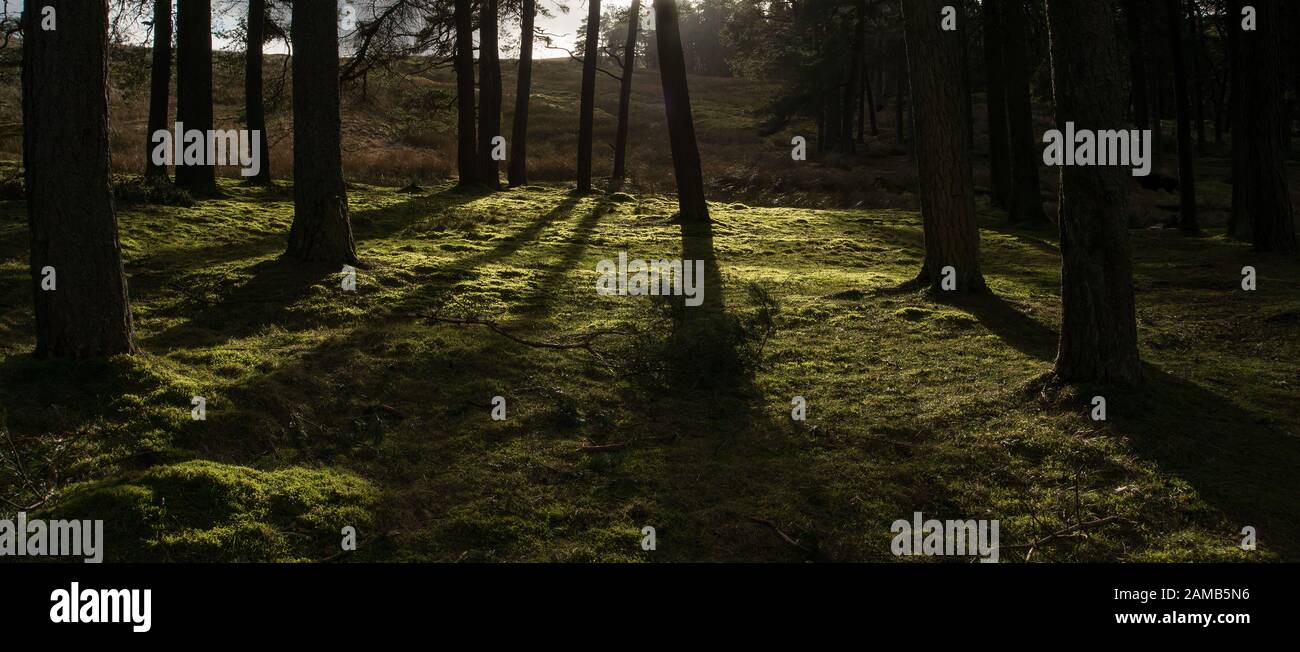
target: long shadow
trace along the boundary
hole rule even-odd
[[[524,295],[521,308],[528,315],[524,322],[533,322],[545,317],[556,299],[555,288],[561,286],[563,277],[577,265],[590,245],[592,236],[602,218],[606,215],[613,203],[609,197],[601,197],[594,207],[575,225],[573,234],[561,251],[558,261],[547,266],[542,273],[531,282],[532,290]],[[565,202],[572,201],[572,197]]]
[[[317,325],[315,318],[293,311],[294,304],[311,294],[312,288],[339,274],[340,269],[331,265],[311,264],[283,258],[276,258],[256,263],[247,269],[252,277],[229,292],[211,300],[198,295],[190,297],[183,312],[189,319],[143,340],[149,347],[212,346],[251,335],[271,325],[296,330]]]
[[[580,201],[579,197],[569,196],[544,215],[529,222],[526,227],[508,237],[491,249],[447,263],[430,281],[419,285],[409,291],[397,306],[401,311],[433,305],[446,295],[459,280],[473,277],[479,268],[492,264],[516,253],[526,245],[535,242],[546,228],[567,218]]]
[[[1229,399],[1189,381],[1174,376],[1151,364],[1144,364],[1145,385],[1131,390],[1109,390],[1110,429],[1126,437],[1136,454],[1155,463],[1161,472],[1179,477],[1191,484],[1200,496],[1223,513],[1232,529],[1223,533],[1225,541],[1232,539],[1243,526],[1256,527],[1262,542],[1267,531],[1267,547],[1290,561],[1300,560],[1300,473],[1300,440],[1268,426],[1262,419]],[[1055,354],[1057,333],[998,297],[988,295],[950,302],[974,315],[982,324],[1009,345],[1037,359],[1050,362]]]
[[[948,299],[941,296],[933,297],[938,302],[962,309],[972,315],[986,328],[1012,347],[1021,352],[1036,359],[1049,362],[1055,359],[1058,337],[1056,331],[1027,315],[1001,297],[990,292],[980,295]]]

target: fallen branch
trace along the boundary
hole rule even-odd
[[[1117,514],[1089,521],[1077,523],[1047,535],[1031,543],[1005,546],[1009,549],[1016,549],[1029,548],[1025,556],[1025,561],[1029,561],[1036,549],[1044,544],[1056,539],[1062,538],[1068,535],[1094,528],[1113,522],[1127,520]]]
[[[818,561],[825,561],[825,558],[816,547],[810,547],[800,543],[781,530],[776,524],[769,520],[756,517],[749,517],[750,521],[767,527],[777,534],[786,543],[802,552],[809,560]]]
[[[585,445],[579,448],[579,452],[588,453],[596,453],[615,452],[625,449],[633,444],[644,441],[655,442],[671,442],[677,440],[678,436],[675,432],[674,434],[659,437],[647,438],[638,438],[623,442],[619,442],[607,444],[591,444]]]

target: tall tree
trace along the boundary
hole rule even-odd
[[[1175,92],[1179,170],[1180,206],[1179,228],[1185,233],[1194,234],[1199,232],[1197,213],[1195,185],[1194,153],[1192,147],[1192,119],[1188,85],[1186,58],[1186,46],[1183,35],[1182,0],[1166,0],[1168,38],[1175,75]]]
[[[172,40],[172,9],[171,0],[155,0],[152,25],[153,33],[153,42],[150,99],[147,131],[145,141],[145,168],[144,175],[147,179],[164,181],[168,179],[166,166],[154,164],[152,155],[155,145],[152,139],[154,134],[169,129],[168,124],[171,76]]]
[[[1043,206],[1038,168],[1041,163],[1041,155],[1034,131],[1029,76],[1029,31],[1024,0],[1003,0],[1000,4],[1004,35],[1007,103],[1012,172],[1011,221],[1019,223],[1045,223],[1047,219]]]
[[[211,18],[211,0],[179,0],[176,13],[177,35],[177,121],[183,123],[186,131],[197,130],[206,135],[213,127],[213,84]],[[211,195],[217,193],[214,162],[204,159],[203,164],[189,165],[183,160],[175,160],[175,176],[177,185],[199,195]]]
[[[1132,270],[1124,214],[1127,186],[1124,169],[1114,166],[1064,166],[1060,171],[1059,216],[1062,262],[1062,318],[1054,375],[1059,382],[1131,385],[1140,382],[1142,375],[1138,351]],[[1113,27],[1113,0],[1047,0],[1047,7],[1057,124],[1062,131],[1070,121],[1079,129],[1113,129],[1124,121],[1121,57]]]
[[[599,38],[601,18],[600,0],[588,0],[589,6],[585,37],[580,110],[579,139],[577,161],[577,190],[581,193],[591,192],[592,187],[592,146],[594,134],[594,110],[597,64],[599,52]]]
[[[709,222],[710,218],[704,191],[702,168],[694,125],[679,24],[679,11],[676,0],[654,0],[657,48],[669,135],[679,199],[679,217],[684,224]]]
[[[349,218],[347,190],[342,175],[338,19],[337,1],[296,2],[292,11],[294,146],[294,216],[286,255],[297,260],[337,264],[358,262]]]
[[[1004,0],[984,0],[982,4],[982,18],[984,29],[984,48],[987,82],[987,104],[992,202],[995,206],[1010,208],[1012,188],[1010,152],[1006,106],[1005,71],[1002,30],[999,4]]]
[[[611,180],[611,188],[616,190],[622,187],[626,174],[626,156],[628,140],[631,95],[640,20],[641,0],[632,0],[628,13],[628,29],[625,47],[622,73],[620,84],[619,111],[613,170]]]
[[[531,88],[532,62],[536,8],[536,0],[523,0],[521,11],[521,46],[518,68],[515,112],[513,118],[511,150],[508,168],[508,181],[511,186],[527,185],[527,163],[526,152]]]
[[[461,188],[479,185],[479,170],[475,118],[475,79],[474,72],[472,4],[471,0],[454,0],[455,45],[454,66],[457,85],[457,118],[458,130],[457,141],[458,183]]]
[[[959,293],[981,292],[986,288],[979,263],[979,236],[975,218],[973,173],[965,136],[967,125],[962,104],[966,97],[963,87],[961,69],[961,35],[955,32],[943,30],[939,19],[946,0],[915,0],[903,4],[907,59],[914,105],[915,149],[917,160],[926,255],[918,280],[940,291],[946,275],[955,276],[955,291]]]
[[[1235,34],[1236,46],[1232,58],[1232,95],[1233,193],[1229,232],[1236,237],[1253,241],[1256,251],[1297,251],[1295,220],[1284,166],[1283,139],[1288,127],[1282,82],[1285,77],[1283,65],[1284,47],[1283,14],[1280,0],[1255,0],[1250,3],[1256,10],[1256,30],[1247,32],[1241,28],[1243,0],[1232,0],[1228,27]]]
[[[260,167],[257,174],[248,179],[250,183],[262,185],[271,183],[271,165],[269,151],[268,135],[266,131],[265,108],[263,96],[263,52],[266,39],[266,7],[265,0],[248,0],[247,35],[245,71],[245,110],[248,130],[260,132],[258,143],[260,151]]]
[[[479,58],[480,78],[479,121],[479,150],[480,182],[493,189],[499,188],[499,178],[500,162],[493,157],[494,142],[501,134],[502,90],[498,32],[499,0],[480,0],[480,54]]]
[[[1143,130],[1150,128],[1148,67],[1144,18],[1144,0],[1126,0],[1124,5],[1129,43],[1130,89],[1133,109],[1134,121],[1138,129]]]
[[[129,353],[134,350],[131,319],[110,181],[107,68],[108,52],[108,5],[106,0],[26,0],[22,15],[23,31],[22,92],[25,177],[36,329],[36,356],[84,358]],[[56,29],[42,29],[44,7],[55,10]]]

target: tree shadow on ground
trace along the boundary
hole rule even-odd
[[[1089,398],[1096,392],[1105,392],[1109,411],[1107,428],[1126,439],[1137,456],[1153,462],[1161,472],[1186,480],[1199,496],[1222,513],[1234,530],[1223,532],[1226,541],[1244,526],[1256,526],[1262,546],[1289,560],[1300,560],[1300,474],[1300,440],[1227,398],[1190,381],[1170,375],[1154,364],[1144,363],[1144,384],[1138,388],[1092,390],[1085,392]],[[949,302],[973,314],[982,324],[1010,346],[1038,360],[1049,362],[1053,359],[1058,334],[996,296],[988,295]]]
[[[308,311],[294,310],[295,304],[311,295],[314,287],[326,285],[331,277],[338,278],[341,268],[330,264],[310,263],[280,257],[258,262],[243,270],[250,277],[229,291],[212,299],[200,294],[190,295],[179,310],[188,320],[141,340],[149,348],[161,347],[170,349],[179,346],[212,346],[251,335],[272,325],[292,331],[318,325],[318,319]]]

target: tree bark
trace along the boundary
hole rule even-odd
[[[455,0],[454,13],[456,48],[454,65],[457,84],[457,119],[458,123],[457,140],[458,185],[462,188],[479,185],[479,174],[475,117],[475,85],[471,4],[471,0]]]
[[[1126,170],[1115,166],[1064,166],[1060,174],[1059,219],[1062,261],[1062,312],[1060,337],[1054,371],[1056,379],[1065,383],[1129,385],[1140,383],[1142,375],[1138,351],[1132,270],[1124,214],[1127,190]],[[1119,51],[1113,27],[1113,0],[1047,0],[1057,127],[1064,130],[1067,122],[1074,122],[1077,129],[1113,129],[1125,120]]]
[[[36,357],[41,358],[86,358],[128,353],[134,351],[132,325],[110,182],[107,68],[108,52],[108,6],[106,0],[27,0],[22,15],[23,30],[22,91],[25,181],[31,254],[30,259],[36,328]],[[56,10],[56,30],[42,30],[42,8],[48,6]],[[46,287],[48,269],[53,271],[53,288]]]
[[[198,130],[206,136],[213,127],[213,80],[211,34],[211,13],[210,0],[178,0],[176,17],[177,31],[177,121],[183,123],[185,131]],[[217,191],[213,161],[205,160],[203,165],[185,165],[183,160],[176,160],[175,165],[176,184],[196,195],[214,195]]]
[[[533,45],[536,10],[536,0],[523,0],[521,11],[521,49],[518,68],[515,113],[513,117],[512,139],[508,175],[508,182],[511,187],[527,185],[527,141],[531,85]]]
[[[1182,0],[1166,0],[1169,46],[1175,74],[1175,100],[1176,104],[1179,171],[1180,209],[1179,226],[1182,231],[1189,234],[1199,233],[1197,213],[1195,185],[1194,153],[1192,149],[1192,120],[1188,85],[1182,13]]]
[[[979,262],[979,235],[975,218],[973,173],[965,136],[967,127],[962,104],[966,96],[961,75],[961,34],[942,30],[939,17],[946,0],[914,0],[903,5],[907,56],[914,107],[915,141],[926,255],[918,280],[927,283],[935,291],[944,290],[945,267],[953,267],[956,293],[982,292],[986,289]]]
[[[990,162],[990,181],[993,205],[1005,208],[1010,208],[1012,187],[1010,152],[1006,106],[1005,71],[1000,9],[1001,0],[984,0],[982,6],[984,32],[984,47],[988,92],[987,102]]]
[[[620,94],[618,120],[614,162],[611,180],[611,189],[616,190],[621,189],[626,175],[626,159],[630,111],[630,103],[634,70],[638,30],[640,21],[640,0],[632,0],[628,15],[629,24],[624,53],[623,70],[620,85]]]
[[[590,192],[592,188],[592,151],[594,132],[594,108],[596,81],[596,72],[599,50],[599,30],[601,21],[600,0],[589,0],[589,10],[585,41],[581,93],[579,136],[579,143],[577,159],[577,192],[582,193]]]
[[[1232,0],[1229,29],[1237,33],[1232,72],[1233,80],[1233,192],[1230,234],[1238,238],[1251,240],[1257,252],[1279,251],[1292,252],[1297,250],[1294,215],[1284,165],[1282,138],[1288,126],[1284,102],[1283,81],[1284,32],[1281,28],[1282,9],[1280,0],[1255,0],[1251,3],[1257,11],[1257,30],[1253,32],[1242,31],[1239,24],[1243,0]]]
[[[172,44],[172,11],[171,0],[155,0],[153,16],[153,43],[150,98],[148,124],[145,142],[145,164],[144,175],[146,179],[168,181],[167,166],[154,164],[152,154],[155,147],[152,138],[155,133],[169,130],[168,124],[170,99]]]
[[[1041,163],[1041,156],[1034,130],[1030,91],[1027,41],[1029,36],[1024,0],[1002,0],[1001,7],[1004,30],[1007,102],[1012,172],[1012,189],[1010,219],[1017,223],[1045,223],[1047,219],[1043,206],[1038,168]]]
[[[292,12],[294,144],[294,216],[286,256],[303,261],[339,264],[358,263],[349,219],[347,190],[342,175],[338,19],[336,2],[296,3]]]
[[[710,218],[704,191],[702,168],[694,126],[684,57],[681,41],[676,0],[654,0],[656,23],[656,38],[670,142],[678,191],[680,219],[684,224],[709,222]]]
[[[271,165],[263,95],[263,51],[265,40],[265,30],[266,14],[265,0],[248,0],[247,36],[245,78],[245,106],[248,130],[259,132],[260,166],[258,173],[247,180],[250,184],[266,185],[271,183]]]
[[[493,141],[501,135],[502,85],[498,34],[499,0],[480,0],[480,54],[479,58],[480,78],[479,121],[479,146],[478,155],[480,170],[480,182],[493,189],[500,188],[499,172],[501,163],[492,157]]]

